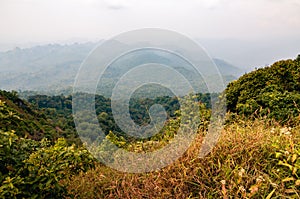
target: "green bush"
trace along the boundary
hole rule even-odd
[[[274,154],[275,158],[278,162],[278,168],[275,172],[277,177],[278,176],[279,176],[283,185],[286,189],[286,193],[293,195],[295,198],[297,195],[297,190],[299,190],[300,186],[300,147],[299,143],[294,143],[292,139],[290,143],[283,147],[276,145],[274,146],[278,149],[276,153]]]
[[[94,160],[87,150],[83,149],[78,149],[73,145],[68,147],[66,140],[60,137],[54,146],[43,148],[31,154],[29,158],[24,161],[25,164],[24,169],[28,174],[25,178],[28,185],[30,185],[30,193],[33,195],[38,195],[56,197],[62,197],[65,193],[64,187],[60,184],[60,180],[62,180],[80,172],[81,171],[86,171],[94,165]]]
[[[82,148],[77,148],[73,145],[68,147],[66,140],[61,138],[51,147],[49,140],[44,139],[40,142],[18,137],[13,131],[8,132],[0,132],[0,170],[0,180],[1,184],[0,189],[0,198],[53,198],[62,197],[65,193],[65,187],[59,182],[62,180],[80,172],[81,171],[85,171],[94,166],[94,160],[87,150]]]
[[[251,116],[255,115],[260,116],[265,116],[269,118],[275,119],[283,124],[287,124],[289,122],[297,122],[297,118],[300,114],[300,62],[297,58],[296,60],[289,60],[276,62],[272,66],[259,69],[246,74],[237,80],[230,83],[226,89],[227,105],[228,110],[231,112],[247,116]]]

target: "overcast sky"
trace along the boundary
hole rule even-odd
[[[151,27],[170,29],[179,32],[195,39],[206,42],[207,48],[214,55],[219,47],[210,45],[215,41],[221,41],[220,45],[230,45],[230,41],[238,41],[247,48],[247,43],[264,41],[272,50],[274,46],[281,47],[280,42],[286,43],[284,48],[290,48],[289,52],[283,52],[282,57],[295,56],[300,48],[299,42],[300,34],[300,0],[0,0],[0,49],[4,49],[12,44],[45,43],[72,41],[82,41],[106,39],[122,32],[140,28]],[[217,56],[232,59],[226,53],[226,48],[222,56],[222,51]],[[229,60],[239,65],[244,63],[236,60]],[[244,64],[262,64],[261,62],[255,63],[248,63]]]

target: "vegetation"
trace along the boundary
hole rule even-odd
[[[0,130],[7,131],[15,130],[18,136],[32,138],[30,139],[39,140],[43,138],[43,137],[47,137],[48,139],[53,140],[59,136],[59,132],[54,123],[49,122],[46,117],[44,113],[38,110],[33,108],[30,104],[23,100],[19,98],[17,92],[12,92],[0,91]]]
[[[177,97],[131,98],[129,110],[132,118],[139,125],[149,124],[150,120],[148,109],[154,104],[161,104],[167,112],[167,120],[162,130],[150,138],[140,139],[131,137],[122,132],[115,122],[112,113],[110,99],[96,95],[96,113],[100,126],[105,132],[106,138],[119,147],[128,151],[139,153],[151,152],[161,148],[172,141],[176,136],[182,117],[190,118],[200,116],[202,122],[198,128],[197,137],[183,156],[172,164],[160,170],[147,173],[135,174],[124,173],[111,169],[94,159],[77,136],[72,114],[72,96],[55,96],[37,95],[28,97],[28,102],[19,98],[17,92],[0,91],[0,198],[225,198],[300,198],[300,110],[300,61],[299,57],[295,60],[278,61],[271,66],[254,71],[229,84],[226,90],[228,112],[226,116],[227,120],[218,143],[206,157],[200,158],[199,151],[208,128],[211,111],[210,97],[217,94],[199,94],[195,97],[201,102],[189,101],[188,106],[196,105],[201,109],[196,113],[185,113],[180,111],[180,105]],[[76,128],[85,128],[89,139],[97,138],[93,125],[87,122],[83,123]],[[82,121],[90,121],[86,113],[82,112]],[[83,99],[89,94],[77,93]],[[101,146],[98,151],[105,153],[105,147]]]
[[[95,160],[86,149],[76,147],[75,145],[69,146],[65,139],[61,138],[51,141],[46,138],[48,134],[44,134],[43,138],[39,141],[33,140],[34,136],[32,136],[28,139],[24,133],[33,134],[21,125],[27,125],[27,118],[23,119],[12,101],[7,99],[4,101],[0,100],[0,119],[1,123],[0,136],[0,198],[54,198],[61,197],[66,194],[66,188],[59,182],[80,171],[85,171],[89,168],[93,168]],[[28,112],[22,114],[31,118],[36,117],[37,112],[32,111],[28,105]],[[31,123],[40,125],[36,119]],[[7,129],[16,127],[17,131]],[[14,99],[19,99],[13,94]],[[9,103],[12,107],[5,105]],[[30,116],[29,112],[35,114]],[[5,93],[8,97],[9,93]],[[52,138],[57,134],[55,133]],[[1,98],[4,99],[3,95]]]
[[[0,198],[55,198],[65,196],[67,195],[66,188],[60,181],[80,172],[81,171],[86,171],[94,166],[95,161],[86,149],[81,148],[77,148],[74,146],[68,146],[65,140],[60,137],[53,146],[47,139],[40,140],[40,142],[18,137],[13,131],[7,132],[0,132],[0,158],[1,156],[0,180],[1,184],[0,189]]]
[[[64,182],[68,187],[69,192],[76,198],[133,198],[176,198],[291,198],[299,198],[300,190],[299,192],[300,181],[299,174],[300,159],[299,148],[300,134],[299,136],[300,125],[291,129],[285,128],[275,122],[271,124],[266,123],[262,118],[257,120],[245,122],[244,120],[232,123],[225,128],[217,145],[209,155],[203,158],[198,158],[198,153],[203,138],[200,134],[191,147],[180,159],[171,165],[159,171],[149,173],[137,174],[122,173],[106,167],[102,165],[97,165],[96,168],[80,174]],[[147,147],[147,142],[143,144]]]
[[[37,108],[43,110],[49,121],[56,124],[61,128],[63,136],[67,138],[71,142],[79,143],[75,131],[75,127],[72,112],[72,97],[60,95],[58,96],[35,95],[28,97],[28,101]],[[134,122],[140,125],[147,125],[150,121],[149,113],[147,111],[153,104],[159,104],[163,106],[167,113],[167,119],[176,118],[176,113],[180,108],[177,97],[163,96],[165,97],[147,98],[131,98],[129,105],[129,111]],[[111,100],[102,96],[96,94],[95,99],[95,106],[99,124],[107,136],[111,131],[116,135],[123,136],[126,140],[131,140],[134,138],[128,136],[123,132],[121,130],[115,122],[112,114],[111,105]],[[206,108],[211,108],[211,96],[218,96],[217,92],[212,94],[197,94],[197,100],[203,103]],[[91,129],[86,131],[91,138],[95,137],[94,132],[95,127],[91,124],[87,122],[82,122],[78,128]],[[81,115],[82,121],[89,121],[86,114],[82,113]],[[88,94],[84,93],[79,93],[79,98],[84,100]]]
[[[290,122],[295,122],[299,121],[300,106],[299,108],[300,100],[300,61],[298,57],[296,60],[291,60],[279,61],[273,64],[272,66],[259,69],[245,75],[239,79],[230,83],[226,89],[227,105],[228,110],[234,113],[241,115],[249,116],[253,115],[258,116],[264,116],[268,118],[273,118],[279,121],[283,124]]]

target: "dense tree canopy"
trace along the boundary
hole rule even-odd
[[[293,118],[298,117],[300,113],[300,59],[298,58],[295,60],[289,60],[279,61],[268,67],[258,69],[243,76],[237,80],[230,83],[226,89],[227,103],[227,107],[229,111],[234,112],[248,116],[255,114],[262,116],[268,116],[269,118],[273,118],[284,123],[293,120]]]

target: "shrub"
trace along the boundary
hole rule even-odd
[[[65,196],[65,187],[60,182],[61,180],[69,177],[82,171],[85,171],[94,166],[94,160],[88,152],[87,150],[73,146],[68,146],[64,139],[59,139],[53,147],[48,140],[44,139],[40,142],[18,137],[13,131],[8,132],[0,132],[0,161],[1,165],[0,176],[0,180],[1,184],[0,189],[0,198],[55,198]]]
[[[281,122],[281,124],[286,124],[289,122],[295,123],[298,119],[297,118],[300,114],[299,105],[300,107],[300,64],[299,60],[288,60],[284,61],[280,61],[275,63],[269,67],[262,68],[244,75],[237,80],[230,83],[226,89],[227,107],[230,112],[236,113],[250,117],[254,114],[267,117]]]

